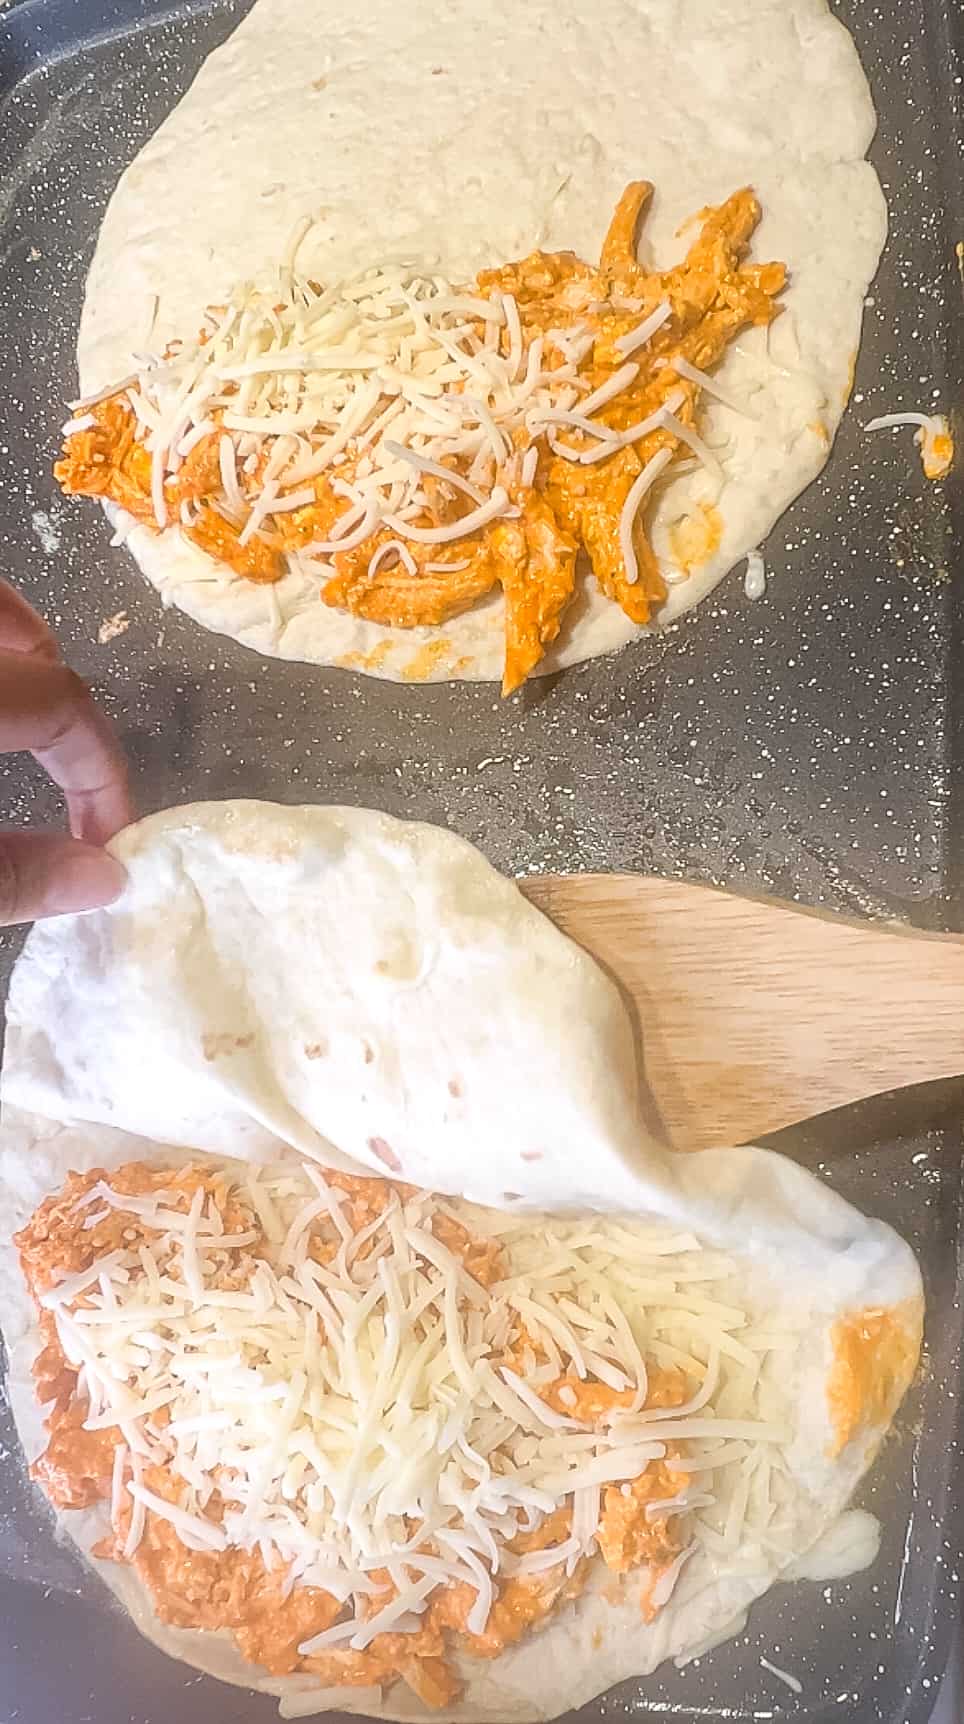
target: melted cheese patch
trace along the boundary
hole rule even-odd
[[[921,445],[923,472],[928,479],[934,481],[945,478],[952,468],[955,452],[954,439],[949,427],[938,431],[929,439],[922,439]]]
[[[687,576],[707,563],[718,550],[722,539],[723,521],[718,509],[713,505],[701,503],[696,514],[687,516],[670,527],[668,536],[672,557],[678,568]]]

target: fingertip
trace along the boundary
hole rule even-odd
[[[89,888],[96,893],[100,904],[105,905],[115,902],[124,892],[128,878],[127,870],[117,858],[102,849],[90,847],[87,859],[88,866],[87,879]]]
[[[96,846],[47,834],[4,834],[0,836],[0,926],[21,923],[59,915],[80,913],[100,909],[116,901],[126,886],[127,874],[119,860]]]
[[[57,914],[74,913],[104,907],[116,901],[124,890],[127,880],[126,870],[120,862],[106,851],[91,845],[78,842],[66,856],[51,885],[51,897],[58,907],[48,909],[42,914]]]

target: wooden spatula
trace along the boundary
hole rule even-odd
[[[586,875],[521,881],[526,897],[601,962],[632,1000],[639,1018],[646,1085],[668,1142],[681,1150],[740,1144],[845,1104],[922,1082],[964,1074],[964,938],[858,923],[769,901],[742,898],[696,885],[630,875]]]

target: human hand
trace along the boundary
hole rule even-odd
[[[84,681],[62,663],[56,639],[43,621],[7,583],[0,580],[0,752],[29,751],[65,793],[71,836],[54,833],[0,831],[0,926],[99,907],[117,898],[125,882],[124,868],[101,847],[133,818],[124,756],[111,725],[95,704]]]

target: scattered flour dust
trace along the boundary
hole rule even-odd
[[[41,510],[32,511],[31,522],[34,533],[39,541],[44,552],[49,555],[56,553],[61,548],[62,538],[58,527],[50,514]]]

